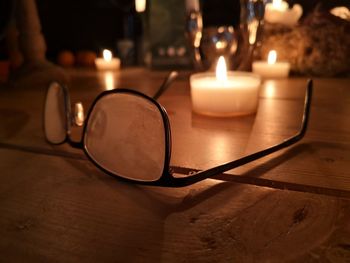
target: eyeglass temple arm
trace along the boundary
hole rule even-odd
[[[170,85],[175,79],[178,75],[178,73],[177,71],[173,71],[171,72],[170,72],[160,87],[156,93],[153,97],[154,100],[156,100],[167,90]]]
[[[261,158],[273,153],[279,150],[287,147],[297,142],[303,138],[307,129],[309,118],[310,109],[312,96],[313,84],[312,80],[308,80],[305,99],[304,105],[304,109],[301,127],[298,133],[280,143],[268,148],[227,163],[207,170],[201,171],[189,177],[180,178],[176,178],[177,184],[183,186],[189,185],[225,172]]]

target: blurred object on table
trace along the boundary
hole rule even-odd
[[[263,24],[264,8],[264,2],[261,0],[241,0],[228,2],[206,1],[202,2],[202,7],[199,11],[188,10],[187,17],[186,31],[191,48],[195,68],[201,70],[214,70],[216,62],[219,56],[224,56],[229,63],[229,69],[250,70],[255,48],[260,45],[261,32]],[[203,15],[203,26],[201,29],[199,21]]]
[[[201,14],[198,0],[190,1],[192,0],[186,0],[186,24],[185,33],[188,40],[191,51],[192,51],[190,55],[193,61],[193,65],[196,70],[201,70],[202,68],[200,48],[201,39],[202,39],[203,26],[203,22],[202,13]]]
[[[118,54],[121,59],[123,66],[129,66],[135,64],[135,45],[134,41],[128,38],[123,38],[125,39],[118,40],[117,43],[117,48]]]
[[[201,61],[200,61],[202,69],[209,69],[214,70],[216,65],[217,59],[221,56],[227,57],[228,64],[228,68],[231,68],[230,62],[231,62],[230,58],[236,54],[238,43],[238,35],[235,29],[231,26],[221,26],[219,27],[208,27],[203,29],[201,43],[200,42]]]
[[[76,53],[76,65],[84,67],[94,67],[95,65],[95,61],[96,57],[97,57],[95,52],[90,50],[81,50]]]
[[[18,35],[11,39],[15,47],[19,47],[19,51],[23,57],[23,64],[17,69],[11,72],[11,82],[17,86],[36,85],[45,85],[52,81],[59,81],[64,84],[68,81],[68,77],[63,70],[47,60],[45,55],[46,51],[46,45],[44,37],[41,31],[41,23],[38,14],[35,0],[18,0],[16,2],[15,17],[14,15],[15,22],[14,24],[18,31]]]
[[[330,14],[328,11],[317,8],[312,12],[298,25],[293,27],[265,23],[263,40],[261,48],[261,56],[264,60],[269,52],[272,48],[277,51],[281,59],[290,62],[292,72],[303,75],[322,76],[333,76],[350,75],[350,34],[350,22]]]
[[[68,50],[64,50],[60,52],[57,57],[57,61],[58,65],[62,66],[63,67],[70,67],[74,66],[75,62],[75,58],[74,53]]]
[[[186,68],[191,66],[191,61],[187,44],[184,34],[185,20],[185,5],[184,1],[172,0],[165,1],[163,0],[153,0],[150,9],[149,20],[150,26],[150,30],[149,34],[150,38],[151,57],[151,66],[155,68]]]

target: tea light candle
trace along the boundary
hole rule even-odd
[[[96,68],[99,70],[115,70],[119,69],[120,65],[120,60],[117,58],[113,58],[112,52],[110,50],[106,49],[104,49],[103,52],[103,58],[96,58],[95,61]]]
[[[212,116],[219,116],[224,117],[250,114],[256,112],[258,101],[258,93],[260,85],[260,77],[254,74],[245,72],[227,72],[226,65],[224,58],[220,57],[217,64],[216,73],[212,72],[196,73],[198,74],[191,75],[190,80],[192,107],[194,112],[201,114]]]
[[[253,72],[261,76],[261,77],[270,78],[284,78],[288,77],[290,69],[290,64],[287,62],[276,62],[277,60],[277,53],[275,50],[271,50],[268,55],[268,60],[266,61],[257,61],[253,62],[252,66]]]
[[[265,9],[265,14],[264,18],[266,22],[273,23],[278,23],[290,26],[295,25],[301,16],[303,12],[302,7],[298,4],[293,5],[293,6],[290,10],[288,3],[282,0],[273,0],[273,2],[271,3],[267,3]]]

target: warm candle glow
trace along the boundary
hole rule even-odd
[[[257,19],[253,19],[252,21],[248,23],[249,42],[250,45],[251,43],[251,45],[255,44],[257,35],[257,30],[259,25],[259,21]]]
[[[276,82],[269,80],[267,81],[265,81],[265,90],[264,94],[266,98],[274,98],[276,95]]]
[[[282,0],[273,0],[273,4],[272,2],[273,6],[273,7],[277,8],[276,9],[282,5]]]
[[[219,81],[227,81],[227,69],[225,60],[223,56],[220,56],[217,64],[216,71],[216,79]]]
[[[288,9],[288,3],[282,0],[273,0],[272,5],[272,7],[276,10],[284,11]]]
[[[103,52],[103,56],[104,60],[109,61],[113,60],[112,59],[112,52],[110,50],[106,49],[104,49]]]
[[[105,82],[105,86],[106,90],[110,90],[114,89],[114,76],[112,72],[106,72],[104,78]]]
[[[135,7],[136,11],[140,13],[145,11],[146,7],[146,0],[135,0]]]
[[[84,120],[85,120],[83,104],[81,102],[77,102],[76,104],[75,102],[75,117],[74,115],[75,120],[75,124],[78,126],[82,126],[84,124]]]
[[[350,11],[347,7],[343,6],[338,6],[340,7],[336,7],[330,10],[330,13],[335,16],[336,16],[345,20],[350,20]]]
[[[277,52],[275,50],[271,50],[268,55],[268,64],[275,64],[277,60]]]
[[[210,141],[208,141],[208,146],[212,155],[213,160],[220,163],[223,160],[230,160],[230,156],[229,155],[230,151],[229,150],[232,144],[232,140],[235,140],[234,136],[230,136],[229,134],[223,133],[217,133],[216,135],[212,137]]]
[[[216,45],[216,49],[221,50],[226,48],[227,46],[227,42],[225,41],[218,41],[217,43],[216,41],[215,47]]]

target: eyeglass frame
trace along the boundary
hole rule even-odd
[[[71,139],[71,107],[69,93],[67,87],[59,84],[62,89],[64,98],[64,105],[66,116],[66,135],[64,140],[59,143],[48,143],[59,145],[67,142],[71,147],[81,149],[92,163],[105,173],[120,180],[141,185],[146,185],[168,187],[182,187],[190,185],[209,178],[214,178],[215,176],[261,158],[292,145],[301,140],[304,136],[308,127],[313,89],[313,81],[308,79],[304,102],[304,108],[301,125],[299,131],[294,135],[277,144],[256,152],[237,159],[205,170],[199,171],[192,169],[196,172],[185,177],[174,177],[172,169],[170,165],[171,149],[171,130],[168,115],[164,107],[155,100],[162,94],[166,88],[164,84],[153,98],[145,94],[135,90],[125,89],[116,89],[104,91],[95,98],[84,121],[81,140],[77,143]],[[118,93],[126,93],[142,97],[155,105],[161,114],[164,126],[165,134],[165,155],[162,175],[156,181],[143,181],[135,180],[123,177],[111,172],[100,165],[89,153],[86,147],[85,140],[87,125],[92,112],[97,102],[102,98],[111,94],[116,94]]]

